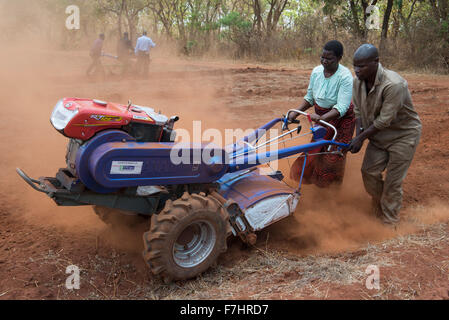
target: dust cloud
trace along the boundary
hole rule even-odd
[[[95,81],[85,77],[85,71],[90,62],[87,49],[59,51],[42,36],[27,33],[23,40],[17,39],[13,41],[2,40],[0,54],[0,100],[2,104],[0,111],[0,145],[2,152],[0,158],[0,207],[28,223],[57,226],[71,232],[99,231],[105,228],[89,207],[64,208],[56,206],[51,199],[31,189],[15,172],[15,168],[19,167],[32,177],[54,176],[58,169],[65,166],[64,160],[67,139],[53,129],[49,121],[51,111],[56,102],[63,97],[75,97],[94,98],[126,104],[129,98],[134,104],[150,106],[168,116],[179,115],[181,119],[176,126],[191,131],[193,120],[202,120],[202,131],[211,128],[222,130],[236,126],[229,116],[228,101],[218,94],[229,79],[224,73],[220,76],[219,64],[195,62],[177,58],[175,53],[168,49],[156,48],[152,57],[151,78],[147,81],[132,79],[120,80],[111,75],[106,81]],[[269,246],[302,254],[350,250],[371,242],[379,241],[418,230],[420,224],[428,224],[448,220],[449,208],[445,203],[423,204],[419,207],[407,207],[402,214],[403,220],[397,231],[381,225],[370,213],[370,200],[364,190],[360,175],[361,155],[348,155],[345,182],[340,189],[321,190],[311,186],[305,186],[295,215],[276,224],[261,232],[258,245],[266,242]],[[106,70],[112,72],[117,68],[115,60],[103,60]],[[118,244],[129,235],[121,233],[107,238]],[[284,175],[288,176],[288,160],[279,163]],[[133,239],[123,247],[129,249],[135,243]],[[243,112],[243,117],[239,123],[246,123]],[[214,77],[207,76],[214,71]],[[12,29],[17,21],[12,21]],[[115,43],[116,39],[106,39]]]
[[[365,191],[360,172],[362,160],[362,154],[354,155],[348,153],[344,182],[340,187],[332,187],[328,189],[321,189],[312,185],[303,185],[300,200],[294,215],[267,228],[259,237],[258,245],[266,246],[299,254],[339,253],[350,250],[356,250],[361,247],[404,235],[421,231],[427,225],[444,222],[449,219],[449,205],[437,198],[418,206],[404,204],[400,214],[400,224],[395,228],[382,224],[371,212],[371,198]],[[284,172],[288,172],[288,165],[284,163],[280,166]],[[287,181],[290,185],[295,186],[295,182]]]
[[[65,167],[65,156],[67,140],[51,126],[49,120],[52,109],[58,100],[63,97],[95,98],[125,104],[130,100],[136,104],[149,106],[169,116],[177,114],[182,118],[177,125],[188,129],[194,119],[205,119],[209,113],[217,116],[203,122],[204,128],[215,127],[220,123],[222,106],[218,105],[214,99],[214,89],[210,83],[204,82],[199,75],[190,75],[190,71],[202,71],[200,66],[186,66],[177,58],[170,46],[165,45],[154,50],[151,72],[151,79],[147,81],[132,79],[121,81],[116,74],[119,67],[116,60],[106,58],[102,60],[109,78],[104,81],[86,78],[85,72],[90,62],[88,46],[82,50],[56,50],[44,35],[21,30],[23,34],[14,40],[2,39],[0,54],[0,97],[2,104],[0,115],[3,120],[0,124],[0,144],[2,148],[0,177],[1,207],[31,223],[58,226],[74,232],[78,230],[97,230],[104,226],[93,213],[91,207],[59,207],[44,194],[32,190],[15,172],[16,167],[22,168],[30,177],[54,176],[59,168]],[[8,30],[16,30],[22,21],[15,19],[2,20],[2,27],[7,23]],[[20,10],[20,6],[8,6],[9,12],[1,12],[0,17],[6,15],[12,16]],[[106,50],[115,47],[117,39],[107,39],[105,44]]]

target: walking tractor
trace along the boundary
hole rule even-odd
[[[149,230],[143,234],[144,246],[143,256],[152,273],[161,277],[166,281],[190,279],[207,270],[227,248],[227,237],[234,236],[251,245],[255,244],[256,232],[294,213],[299,199],[302,177],[309,152],[317,147],[328,146],[327,152],[340,152],[349,145],[334,141],[337,134],[336,128],[322,120],[319,125],[313,125],[309,115],[298,110],[289,110],[286,116],[274,119],[233,144],[220,148],[209,143],[175,143],[174,123],[180,118],[176,116],[168,118],[151,108],[132,104],[124,105],[96,100],[72,98],[64,98],[57,103],[51,115],[51,122],[55,129],[69,139],[66,156],[66,168],[59,169],[55,177],[31,178],[18,168],[17,173],[35,190],[45,193],[60,206],[93,205],[94,212],[105,222],[112,225],[137,223],[146,219],[151,220]],[[302,153],[305,159],[298,188],[293,188],[284,183],[282,173],[278,171],[262,173],[259,166],[272,161],[296,155]],[[314,137],[311,143],[270,151],[263,150],[268,146],[309,134]],[[288,116],[292,111],[308,118],[310,129],[306,134],[300,134],[301,129],[300,120],[294,120],[295,129],[288,128]],[[278,124],[282,124],[282,134],[265,142],[259,142],[266,131]],[[330,140],[324,140],[327,130],[333,130],[335,136]],[[200,161],[194,157],[199,154],[208,156],[200,156]],[[184,161],[172,161],[181,157]]]

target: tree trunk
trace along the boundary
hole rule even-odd
[[[270,28],[267,27],[267,31],[268,31],[270,36],[274,31],[275,31],[279,22],[281,16],[285,8],[288,3],[288,0],[281,0],[281,1],[278,5],[277,1],[274,1],[273,10],[270,9],[270,15],[271,13],[270,20]],[[267,20],[267,24],[268,26],[268,22]]]
[[[121,38],[122,34],[122,15],[120,14],[118,18],[118,35],[119,39]]]
[[[388,0],[387,5],[384,16],[382,27],[381,37],[380,46],[380,51],[382,52],[385,48],[385,43],[388,35],[389,21],[393,5],[393,0]]]
[[[270,9],[267,16],[266,21],[266,32],[268,37],[270,37],[274,27],[272,19],[273,19],[273,11],[275,10],[275,6],[277,2],[277,0],[272,0],[270,4]]]
[[[401,21],[402,11],[402,5],[401,1],[398,1],[398,3],[397,12],[393,14],[393,37],[396,42],[399,34]]]
[[[125,5],[125,0],[122,0],[121,6],[120,9],[118,16],[118,34],[119,40],[122,36],[122,18]]]
[[[254,0],[253,6],[254,8],[255,21],[256,29],[257,36],[260,36],[262,32],[262,26],[263,22],[261,14],[261,9],[259,0]]]
[[[365,32],[361,29],[358,16],[357,13],[357,9],[354,0],[350,0],[349,2],[350,4],[350,8],[352,16],[353,21],[353,25],[355,32],[359,38],[365,39]]]

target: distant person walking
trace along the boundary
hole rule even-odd
[[[122,37],[119,41],[117,47],[117,52],[118,60],[121,62],[122,66],[121,74],[122,76],[128,73],[129,72],[130,60],[130,56],[132,53],[134,49],[132,45],[131,41],[127,32],[125,32]]]
[[[103,77],[104,77],[105,73],[104,74],[104,69],[101,63],[101,59],[103,43],[105,39],[104,33],[100,34],[98,39],[95,40],[91,48],[90,52],[90,56],[92,60],[91,64],[86,72],[87,76],[91,76],[93,72],[100,71]]]
[[[137,57],[137,64],[136,69],[137,67],[136,73],[146,78],[148,77],[149,73],[150,53],[150,49],[156,46],[152,39],[147,36],[147,32],[144,30],[142,35],[137,41],[135,49],[135,54]]]

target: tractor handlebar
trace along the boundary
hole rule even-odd
[[[288,117],[291,112],[295,112],[300,114],[306,116],[312,126],[313,124],[310,115],[310,114],[300,110],[294,109],[290,109],[287,113],[286,117],[285,118],[288,122]],[[319,123],[327,127],[331,128],[334,132],[334,134],[332,140],[336,140],[335,139],[337,135],[337,129],[331,124],[325,121],[321,120],[320,119]],[[289,122],[292,123],[297,123],[300,121],[295,119],[295,120]],[[297,122],[292,122],[294,121],[299,121]]]
[[[300,114],[306,116],[312,127],[313,125],[312,121],[310,115],[310,114],[300,110],[296,109],[290,109],[287,113],[286,118],[285,116],[285,121],[289,121],[288,119],[289,115],[291,112],[295,112]],[[337,135],[337,129],[331,124],[325,121],[321,120],[318,123],[330,128],[333,130],[334,134],[332,138],[332,141],[334,141]],[[292,123],[297,123],[293,121],[299,121],[295,119],[296,120],[290,121]],[[331,144],[328,149],[329,152],[331,148]],[[283,127],[284,129],[284,124]]]

